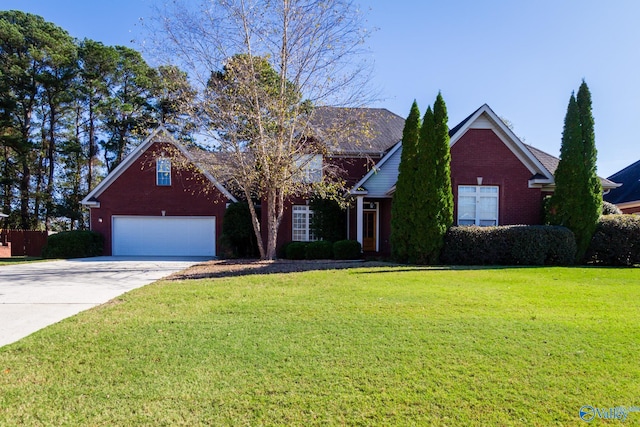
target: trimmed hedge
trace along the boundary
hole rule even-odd
[[[330,241],[324,240],[317,241],[311,242],[306,246],[305,255],[306,259],[310,260],[319,259],[329,259],[333,258],[333,245]]]
[[[607,215],[600,218],[589,248],[585,257],[586,262],[599,265],[608,266],[631,266],[635,264],[640,264],[640,216],[632,215]]]
[[[362,255],[362,251],[361,244],[356,240],[341,240],[333,243],[333,250],[334,258],[338,260],[347,260],[360,259]]]
[[[298,260],[330,259],[345,260],[360,259],[362,254],[360,242],[353,240],[343,240],[332,243],[330,241],[320,240],[322,241],[304,242],[292,241],[281,246],[280,251],[280,257],[285,259]]]
[[[55,233],[48,237],[46,246],[42,249],[42,258],[78,258],[100,256],[103,252],[104,239],[102,235],[95,232],[82,230]]]
[[[575,261],[576,245],[573,233],[564,226],[539,226],[459,227],[451,227],[446,235],[443,249],[441,255],[441,262],[445,264],[460,265],[570,265]]]
[[[296,260],[302,260],[306,258],[306,249],[309,243],[307,242],[300,242],[294,241],[286,245],[285,252],[287,259]]]
[[[283,244],[277,249],[277,257],[281,259],[287,259],[287,248],[292,242],[287,242]]]
[[[602,215],[617,215],[622,214],[622,212],[618,207],[618,206],[614,204],[609,202],[603,201],[602,211]]]

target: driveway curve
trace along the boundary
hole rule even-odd
[[[206,260],[205,258],[159,258],[97,257],[79,259],[0,266],[0,347],[14,342],[36,331],[80,312],[104,303],[133,289],[146,285],[171,274]]]

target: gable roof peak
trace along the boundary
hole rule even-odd
[[[468,130],[479,124],[479,128],[488,128],[493,130],[502,141],[532,174],[533,176],[538,175],[542,176],[545,183],[554,183],[552,171],[550,171],[504,122],[491,108],[487,103],[485,103],[450,130],[450,145],[453,147]],[[479,119],[483,116],[487,118],[484,122]]]
[[[191,162],[193,162],[212,184],[226,197],[233,202],[237,201],[235,197],[228,192],[224,186],[215,179],[211,173],[204,168],[200,166],[192,154],[177,140],[172,135],[163,124],[159,124],[149,135],[143,142],[136,147],[94,188],[89,193],[81,202],[82,205],[92,206],[96,205],[99,195],[105,190],[131,166],[135,161],[141,157],[144,152],[156,142],[162,142],[169,143],[175,146],[179,151],[183,155]]]

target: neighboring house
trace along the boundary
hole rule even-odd
[[[89,207],[91,229],[102,234],[105,239],[104,254],[118,256],[199,256],[214,257],[217,253],[218,239],[221,234],[222,221],[227,203],[237,201],[211,174],[197,167],[192,155],[171,137],[164,127],[160,126],[98,185],[82,200],[82,204]]]
[[[615,204],[621,209],[623,213],[630,214],[636,214],[640,215],[640,160],[625,168],[607,178],[623,185],[614,189],[604,195],[604,199],[609,202]]]
[[[558,163],[557,158],[523,143],[486,104],[450,130],[451,164],[451,176],[454,201],[454,225],[470,225],[487,226],[525,224],[538,224],[542,223],[543,199],[554,191],[554,173]],[[391,211],[391,203],[397,179],[402,147],[399,141],[354,187],[350,192],[356,199],[356,221],[350,226],[351,236],[361,242],[364,252],[389,253],[391,249],[389,244]],[[602,178],[603,189],[607,190],[616,187],[615,183]]]

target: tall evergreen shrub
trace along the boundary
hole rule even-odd
[[[575,235],[577,244],[576,261],[582,260],[594,233],[598,219],[602,211],[602,190],[600,181],[596,173],[596,166],[597,154],[595,146],[594,125],[591,109],[591,95],[584,80],[579,89],[578,96],[571,95],[565,119],[559,164],[555,174],[555,180],[556,188],[550,204],[550,213],[549,218],[552,224],[567,226]]]
[[[392,251],[392,256],[397,262],[408,262],[411,245],[411,237],[415,230],[415,208],[413,202],[416,195],[415,173],[417,148],[419,140],[420,124],[420,113],[415,99],[408,114],[403,131],[401,161],[399,167],[399,173],[392,204],[391,233],[390,239]]]
[[[433,264],[438,263],[445,233],[453,222],[453,197],[451,188],[450,167],[450,156],[448,118],[445,102],[440,92],[436,99],[433,111],[429,106],[424,117],[418,146],[416,180],[417,193],[416,201],[418,205],[416,211],[416,231],[413,235],[414,256],[410,258],[410,262],[416,262],[422,264]]]

